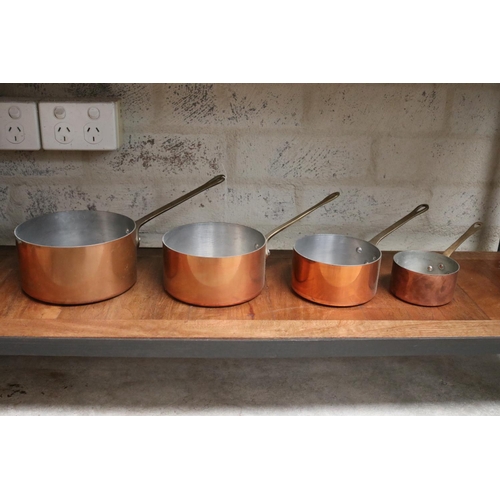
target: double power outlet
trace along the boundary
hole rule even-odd
[[[38,106],[40,118],[40,126],[43,149],[52,150],[114,150],[119,148],[121,141],[119,101],[101,102],[40,102]]]
[[[3,100],[0,104],[0,149],[35,150],[39,149],[52,150],[114,150],[119,148],[121,144],[121,126],[119,101],[79,102],[42,102],[36,103],[31,101]]]

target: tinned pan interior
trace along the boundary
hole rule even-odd
[[[459,264],[454,260],[439,253],[427,251],[402,251],[404,252],[399,252],[394,255],[394,261],[400,266],[410,271],[430,276],[437,275],[447,275],[457,273],[460,268]]]
[[[36,217],[24,222],[17,227],[14,232],[16,239],[22,242],[41,246],[70,248],[101,244],[122,238],[135,231],[136,227],[135,221],[123,215],[110,212],[83,210],[79,211],[71,211],[57,212]]]
[[[376,246],[369,242],[357,238],[336,234],[316,234],[303,237],[295,243],[294,250],[300,255],[312,261],[325,264],[341,266],[356,266],[369,264],[378,260],[381,258],[381,252]]]
[[[265,246],[266,240],[263,234],[253,228],[236,224],[217,222],[209,222],[205,223],[197,223],[180,226],[166,233],[162,240],[166,247],[176,252],[187,255],[201,257],[217,258],[241,256],[255,251]]]

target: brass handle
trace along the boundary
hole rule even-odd
[[[215,186],[225,181],[225,175],[218,175],[206,183],[192,191],[185,194],[179,198],[167,204],[144,216],[136,221],[137,229],[138,229],[143,225],[159,215],[171,209],[206,190]]]
[[[278,227],[269,233],[265,236],[266,242],[276,235],[280,232],[287,228],[291,225],[305,217],[317,209],[326,204],[332,201],[337,198],[340,194],[340,192],[336,192],[329,195],[321,201],[312,207],[291,219]]]
[[[382,239],[386,237],[394,231],[402,226],[414,218],[426,212],[429,208],[429,204],[422,204],[417,206],[414,210],[404,217],[389,227],[372,238],[369,242],[376,246]]]
[[[450,257],[453,252],[466,240],[482,228],[482,222],[476,222],[471,226],[470,226],[468,230],[449,247],[442,253],[446,257]]]

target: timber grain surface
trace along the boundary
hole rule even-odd
[[[41,303],[29,298],[21,291],[16,251],[14,247],[0,247],[0,337],[53,338],[119,338],[208,339],[346,339],[463,338],[500,337],[500,254],[493,252],[456,252],[453,257],[462,265],[453,302],[445,306],[429,308],[406,304],[389,293],[390,272],[393,252],[384,252],[378,292],[374,299],[363,305],[346,308],[334,308],[311,303],[295,295],[290,287],[291,251],[272,251],[267,263],[266,287],[258,297],[245,304],[222,308],[202,308],[181,303],[165,293],[162,286],[162,249],[140,249],[138,260],[138,281],[129,291],[115,298],[99,303],[80,306],[60,306]]]

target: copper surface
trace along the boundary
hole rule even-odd
[[[228,257],[199,257],[177,252],[163,245],[163,268],[164,288],[172,296],[180,301],[199,306],[218,307],[234,305],[248,301],[257,296],[263,289],[265,282],[266,245],[255,251],[248,254]]]
[[[314,302],[330,306],[346,307],[359,305],[369,301],[376,295],[381,259],[381,253],[377,246],[381,240],[414,218],[426,212],[430,207],[426,204],[421,204],[405,216],[367,242],[359,240],[360,250],[365,244],[376,249],[371,254],[370,262],[359,263],[359,258],[355,259],[354,254],[350,255],[345,247],[348,241],[357,241],[350,237],[339,235],[328,235],[335,239],[328,244],[327,248],[329,255],[339,253],[342,257],[335,263],[322,260],[313,256],[318,254],[309,249],[307,258],[298,248],[301,242],[310,237],[304,237],[298,241],[293,251],[292,264],[292,288],[299,295]],[[346,260],[346,251],[348,256]]]
[[[448,274],[434,275],[421,273],[409,270],[401,266],[393,261],[390,290],[398,298],[409,303],[424,306],[440,306],[449,303],[453,298],[458,276],[458,272]]]
[[[136,230],[124,237],[107,243],[71,248],[42,246],[16,241],[17,245],[22,288],[26,294],[38,300],[54,304],[84,304],[108,299],[124,292],[134,285],[137,277],[136,262],[137,257]]]
[[[292,260],[292,288],[299,295],[311,301],[330,306],[352,306],[365,303],[372,299],[376,293],[381,259],[367,264],[350,266],[326,264],[308,259],[300,255],[294,249]]]

